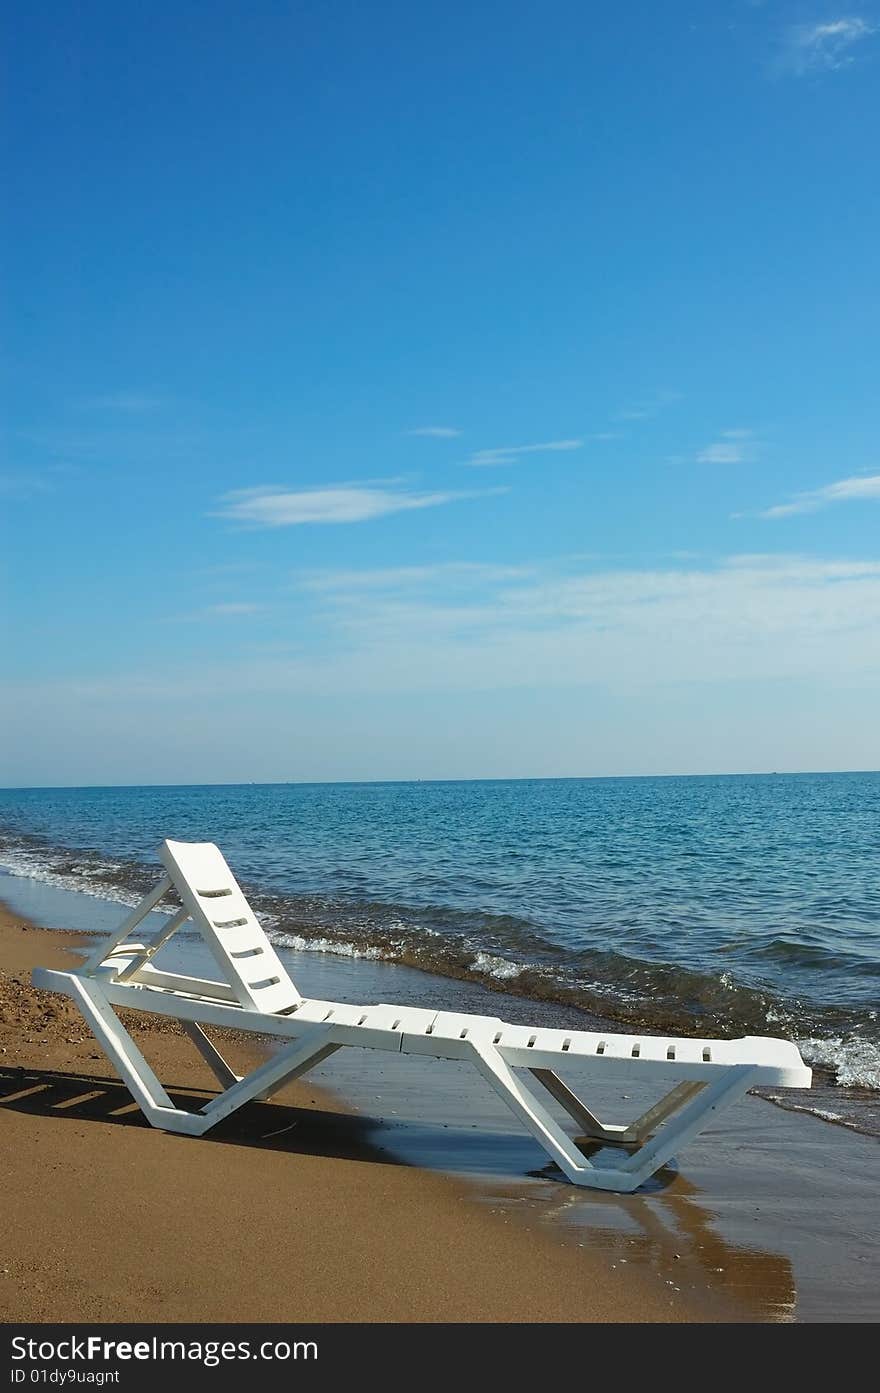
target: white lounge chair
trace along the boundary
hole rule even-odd
[[[795,1045],[781,1040],[749,1037],[733,1041],[629,1035],[508,1025],[496,1018],[393,1005],[355,1006],[302,998],[271,945],[216,845],[164,842],[158,853],[168,873],[108,940],[103,940],[77,971],[34,970],[33,985],[68,995],[78,1006],[101,1046],[153,1127],[199,1136],[251,1099],[265,1099],[345,1045],[437,1058],[470,1061],[575,1185],[625,1192],[633,1191],[678,1152],[716,1115],[755,1085],[807,1088],[812,1078]],[[176,1107],[115,1013],[114,1006],[167,1015],[179,1021],[220,1082],[223,1091],[195,1114]],[[629,1124],[602,1124],[555,1072],[562,1064],[617,1082],[654,1079],[673,1085],[655,1105]],[[224,980],[203,980],[156,969],[150,959],[188,919],[193,921],[213,953]],[[244,1078],[235,1075],[203,1030],[204,1025],[279,1037],[282,1048]],[[132,942],[132,932],[173,888],[183,904],[149,941]],[[581,1134],[599,1144],[591,1160],[536,1095],[533,1084],[540,1084],[573,1120]]]

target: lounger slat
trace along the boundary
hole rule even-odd
[[[323,1023],[332,1028],[334,1040],[364,1047],[400,1051],[407,1031],[424,1033],[438,1014],[432,1010],[383,1004],[366,1006],[342,1005],[324,1001],[308,1000],[291,1017],[298,1023],[306,1022]]]
[[[298,1008],[293,1017],[298,1023],[305,1022],[319,1023],[327,1021],[336,1024],[354,1025],[363,1013],[364,1007],[318,1000],[307,1000]]]
[[[421,1029],[407,1031],[402,1049],[407,1053],[432,1055],[439,1058],[463,1058],[469,1055],[475,1042],[484,1041],[491,1042],[503,1027],[501,1021],[496,1018],[483,1017],[441,1011]]]

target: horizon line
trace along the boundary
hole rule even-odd
[[[573,782],[657,779],[800,777],[829,777],[858,774],[880,774],[880,769],[855,767],[836,769],[794,769],[730,771],[624,774],[544,775],[335,779],[248,780],[175,783],[127,783],[0,785],[0,792],[39,792],[114,789],[161,789],[314,787],[431,784],[541,782]]]

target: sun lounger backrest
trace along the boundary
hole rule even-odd
[[[159,855],[191,918],[202,934],[243,1007],[271,1014],[299,1005],[302,999],[264,932],[219,849],[213,843],[189,843],[165,841],[159,849]]]

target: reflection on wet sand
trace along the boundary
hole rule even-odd
[[[376,1120],[371,1140],[412,1164],[465,1174],[476,1182],[481,1199],[492,1211],[528,1225],[555,1225],[560,1241],[603,1251],[612,1267],[628,1264],[649,1272],[672,1289],[711,1303],[720,1319],[788,1321],[796,1316],[797,1288],[790,1258],[754,1243],[731,1242],[717,1227],[718,1217],[702,1199],[700,1188],[669,1165],[635,1195],[623,1195],[572,1187],[553,1164],[538,1170],[529,1170],[529,1140],[496,1131],[478,1137],[470,1127]]]
[[[612,1267],[627,1263],[651,1273],[673,1290],[695,1295],[717,1308],[718,1319],[794,1320],[798,1292],[789,1256],[756,1243],[737,1243],[718,1231],[718,1217],[695,1184],[669,1165],[635,1195],[617,1195],[598,1190],[576,1190],[553,1165],[531,1170],[536,1153],[527,1137],[446,1124],[374,1119],[372,1141],[410,1163],[466,1175],[477,1182],[480,1199],[494,1211],[526,1224],[553,1224],[561,1241],[604,1252]],[[601,1149],[593,1141],[581,1143],[587,1155]]]
[[[613,1264],[636,1261],[648,1266],[665,1281],[677,1288],[732,1299],[746,1314],[763,1319],[786,1321],[795,1317],[797,1291],[792,1265],[787,1256],[750,1245],[740,1245],[727,1240],[714,1225],[717,1217],[700,1200],[699,1188],[669,1167],[639,1193],[626,1196],[597,1191],[562,1192],[544,1201],[534,1200],[542,1222],[561,1223],[578,1232],[588,1233],[590,1244],[604,1248]]]

